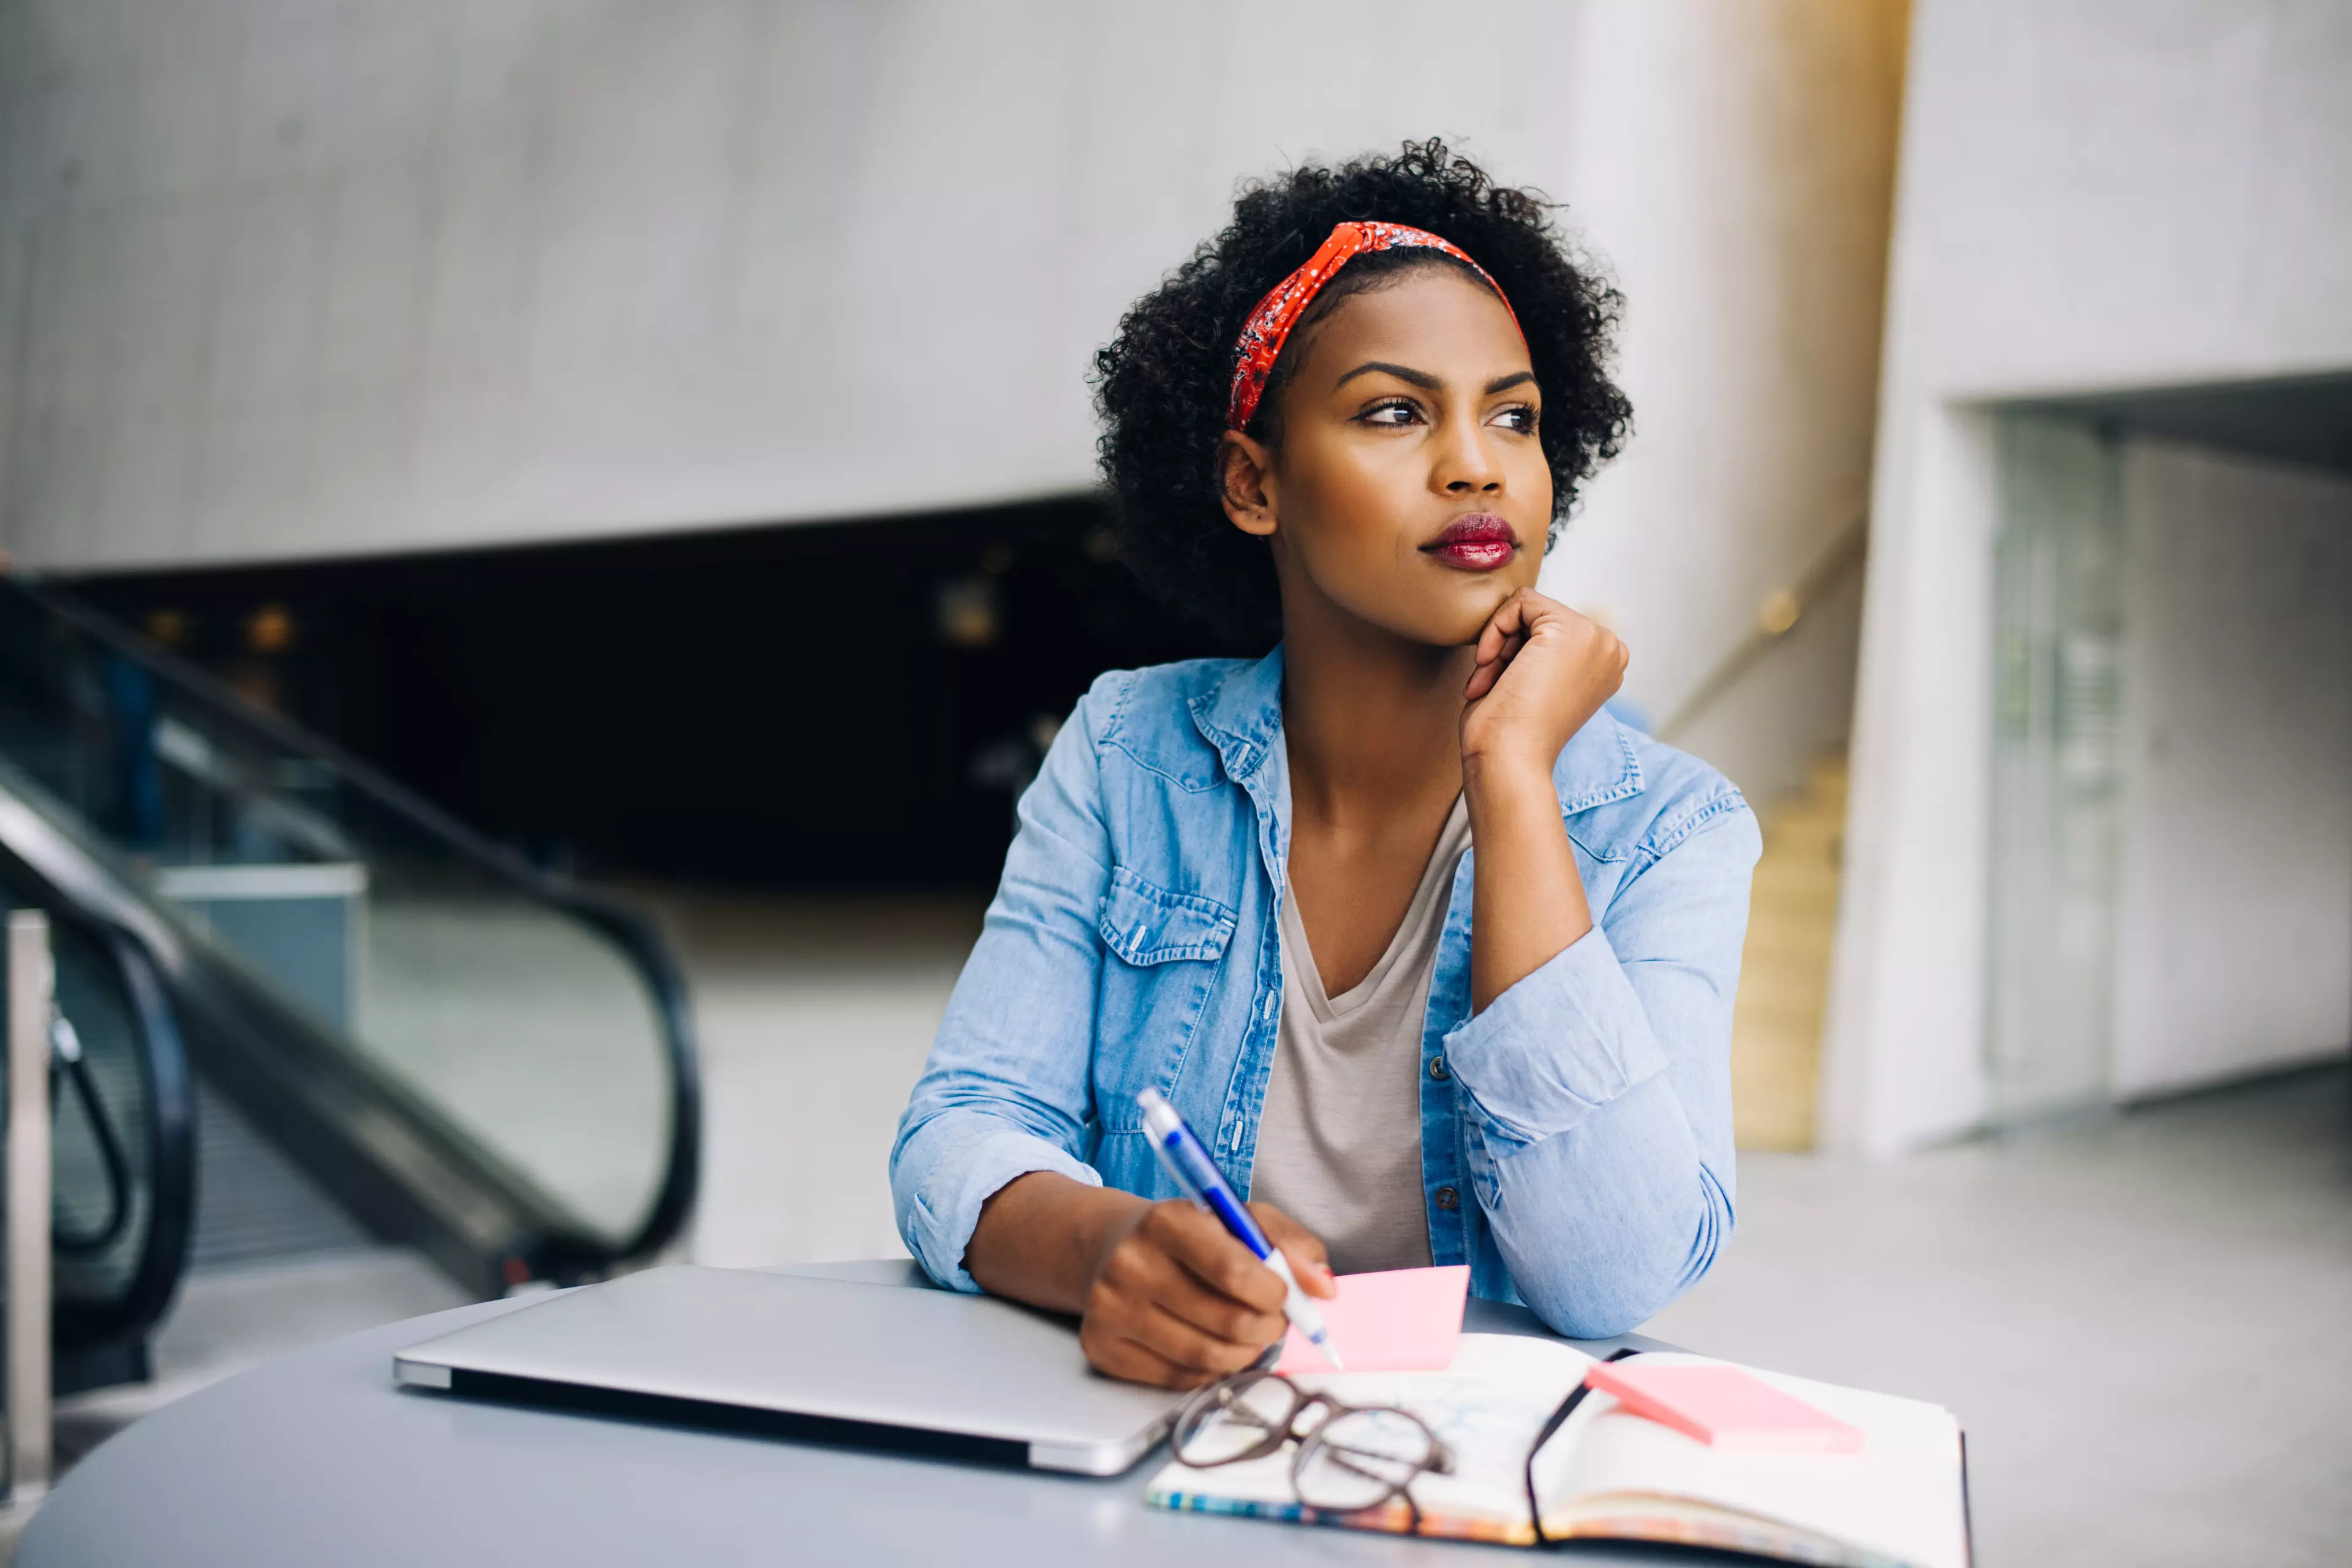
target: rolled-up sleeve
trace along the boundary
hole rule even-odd
[[[1596,927],[1446,1036],[1445,1058],[1466,1094],[1473,1183],[1513,1279],[1528,1304],[1559,1332],[1599,1338],[1633,1329],[1703,1276],[1731,1232],[1735,1183],[1727,1048],[1753,869],[1761,844],[1752,815],[1735,793],[1694,813],[1685,831],[1618,889]]]
[[[981,936],[957,983],[927,1064],[900,1121],[889,1164],[894,1204],[901,1238],[931,1278],[958,1290],[977,1291],[963,1259],[984,1203],[1007,1184],[1030,1171],[1053,1171],[1097,1186],[1101,1177],[1087,1162],[1092,1118],[1090,1071],[1093,1022],[1103,951],[1096,928],[1112,858],[1103,816],[1096,735],[1121,692],[1118,675],[1098,680],[1050,747],[1039,776],[1019,801],[1017,834]]]

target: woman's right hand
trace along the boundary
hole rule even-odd
[[[1282,1280],[1207,1213],[1184,1201],[1152,1202],[1042,1171],[1018,1178],[989,1198],[967,1250],[964,1267],[988,1292],[1081,1317],[1080,1343],[1090,1363],[1108,1375],[1169,1387],[1194,1388],[1248,1366],[1286,1331]],[[1321,1241],[1272,1205],[1252,1204],[1250,1209],[1309,1295],[1328,1298],[1337,1293]]]
[[[1150,1203],[1111,1240],[1096,1269],[1083,1315],[1080,1341],[1091,1364],[1109,1375],[1173,1388],[1194,1388],[1247,1367],[1286,1332],[1284,1282],[1208,1213],[1186,1201]],[[1319,1298],[1336,1293],[1322,1243],[1270,1204],[1249,1206],[1267,1237],[1284,1252],[1303,1289]]]

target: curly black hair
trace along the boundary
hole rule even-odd
[[[1622,447],[1632,407],[1606,373],[1622,301],[1613,287],[1571,254],[1539,193],[1498,185],[1478,166],[1435,139],[1334,166],[1307,166],[1241,187],[1232,223],[1130,309],[1094,364],[1101,469],[1117,504],[1121,554],[1150,590],[1177,616],[1203,625],[1238,647],[1265,648],[1281,635],[1279,597],[1265,542],[1234,527],[1223,512],[1216,462],[1241,325],[1273,285],[1304,264],[1342,220],[1384,220],[1427,229],[1461,247],[1492,276],[1520,321],[1544,401],[1539,437],[1554,479],[1554,517],[1548,547],[1586,477]],[[1440,252],[1395,250],[1351,260],[1318,296],[1291,340],[1348,296],[1414,266],[1460,266]],[[1276,364],[1248,434],[1278,442],[1278,395],[1294,357],[1288,348]]]

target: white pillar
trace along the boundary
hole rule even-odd
[[[1624,457],[1601,475],[1545,571],[1546,590],[1609,618],[1633,650],[1626,691],[1658,723],[1673,713],[1752,626],[1769,593],[1796,584],[1862,518],[1870,480],[1885,263],[1892,205],[1906,7],[1881,0],[1790,0],[1727,6],[1701,0],[1588,4],[1569,84],[1575,106],[1569,216],[1613,268],[1627,300],[1621,378],[1635,406],[1635,435]],[[1832,637],[1810,679],[1731,692],[1720,711],[1760,704],[1772,710],[1769,725],[1698,725],[1684,742],[1762,800],[1800,784],[1817,752],[1843,743],[1851,710],[1851,637]],[[1775,647],[1773,660],[1801,658],[1811,629]]]
[[[52,1196],[49,1066],[54,975],[47,917],[40,911],[19,910],[8,916],[5,1232],[6,1309],[5,1361],[7,1442],[6,1503],[13,1508],[36,1500],[47,1490],[51,1470],[51,1291],[50,1214]]]

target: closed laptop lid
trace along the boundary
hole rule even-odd
[[[1160,1437],[1181,1394],[1108,1379],[1088,1367],[1069,1322],[990,1297],[822,1278],[684,1266],[657,1268],[575,1290],[404,1350],[394,1360],[401,1383],[512,1399],[594,1405],[563,1394],[592,1390],[632,1397],[624,1406],[635,1414],[661,1414],[646,1401],[668,1403],[684,1417],[716,1412],[758,1412],[991,1441],[1036,1467],[1108,1475],[1129,1468]]]

